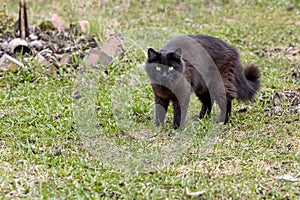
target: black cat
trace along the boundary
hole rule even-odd
[[[163,125],[169,103],[172,101],[174,112],[174,120],[173,127],[183,129],[192,90],[203,104],[198,117],[202,118],[211,112],[213,101],[216,101],[220,108],[221,112],[219,121],[227,123],[231,112],[231,102],[235,97],[239,100],[246,101],[252,99],[260,86],[260,73],[258,67],[253,65],[247,66],[244,70],[241,64],[238,51],[233,47],[219,39],[214,37],[203,35],[185,35],[176,37],[168,42],[161,50],[156,51],[151,48],[148,49],[148,57],[145,68],[151,82],[155,98],[156,110],[156,126]]]

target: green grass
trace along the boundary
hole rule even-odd
[[[299,90],[299,79],[292,78],[292,70],[299,70],[300,57],[282,53],[261,57],[256,52],[269,51],[278,46],[295,46],[299,51],[300,19],[298,1],[253,1],[246,3],[236,3],[229,1],[191,1],[183,3],[175,3],[171,1],[99,1],[41,1],[28,1],[29,17],[30,23],[39,24],[49,12],[58,13],[64,20],[66,25],[79,19],[88,19],[91,25],[90,33],[101,42],[107,39],[107,33],[125,33],[126,53],[105,69],[88,69],[85,73],[71,69],[50,70],[33,62],[29,62],[29,67],[11,72],[0,72],[0,196],[5,199],[31,198],[44,199],[81,199],[86,198],[103,199],[189,199],[186,188],[192,191],[205,191],[202,197],[206,199],[300,199],[300,182],[278,181],[275,176],[287,174],[300,178],[300,114],[287,103],[282,106],[272,114],[274,109],[272,97],[278,92],[288,89]],[[193,95],[188,115],[186,128],[182,133],[171,129],[171,114],[164,128],[155,128],[153,115],[154,111],[153,96],[143,65],[147,47],[159,48],[172,37],[187,33],[201,33],[216,36],[238,48],[245,65],[252,63],[259,65],[262,75],[262,87],[254,101],[247,103],[234,101],[232,119],[228,125],[218,126],[209,118],[199,121],[192,121],[191,117],[199,112],[200,104]],[[9,2],[7,6],[11,15],[17,17],[16,4]],[[82,97],[78,99],[74,98],[76,92],[80,93]],[[294,11],[286,10],[295,5]],[[239,111],[246,108],[246,112]]]

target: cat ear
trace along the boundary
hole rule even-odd
[[[181,48],[177,48],[174,52],[176,55],[181,56],[182,52]]]
[[[148,60],[154,60],[156,58],[158,58],[156,57],[160,54],[154,50],[155,49],[149,48],[148,51]]]
[[[180,48],[177,48],[176,50],[167,54],[167,58],[171,60],[173,60],[177,62],[180,62],[181,58],[181,54],[182,52]]]

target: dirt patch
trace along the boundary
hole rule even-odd
[[[290,45],[291,46],[279,46],[272,48],[268,48],[256,51],[255,54],[261,57],[265,57],[278,58],[283,57],[291,60],[295,60],[300,58],[300,50],[298,47]]]
[[[265,111],[268,116],[276,115],[279,116],[285,116],[289,115],[298,114],[300,113],[300,88],[296,90],[292,89],[283,89],[282,91],[274,93],[271,96],[267,97],[261,97],[263,98],[267,98]]]

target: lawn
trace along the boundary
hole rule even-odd
[[[66,66],[50,70],[36,62],[27,62],[27,68],[21,68],[6,72],[0,71],[0,196],[4,199],[133,199],[189,199],[193,197],[207,199],[300,199],[300,19],[300,1],[195,1],[152,1],[144,0],[122,1],[83,1],[75,0],[61,1],[27,0],[28,23],[38,25],[50,12],[56,13],[62,18],[65,26],[80,20],[88,20],[90,24],[89,34],[100,45],[108,39],[110,34],[123,33],[125,52],[106,67],[87,67],[88,52],[83,59],[72,55],[78,67]],[[146,58],[146,51],[149,46],[158,49],[170,39],[178,35],[200,33],[218,37],[239,49],[243,65],[254,63],[260,67],[262,85],[260,90],[253,101],[247,103],[234,101],[232,117],[229,123],[225,125],[215,124],[214,119],[219,112],[217,105],[213,109],[213,115],[202,120],[194,121],[191,117],[198,114],[201,105],[193,94],[184,131],[172,130],[172,109],[163,128],[157,128],[154,124],[154,106],[152,90],[143,66]],[[16,20],[18,14],[18,0],[6,1],[8,14]],[[299,181],[281,180],[277,177],[289,174]]]

